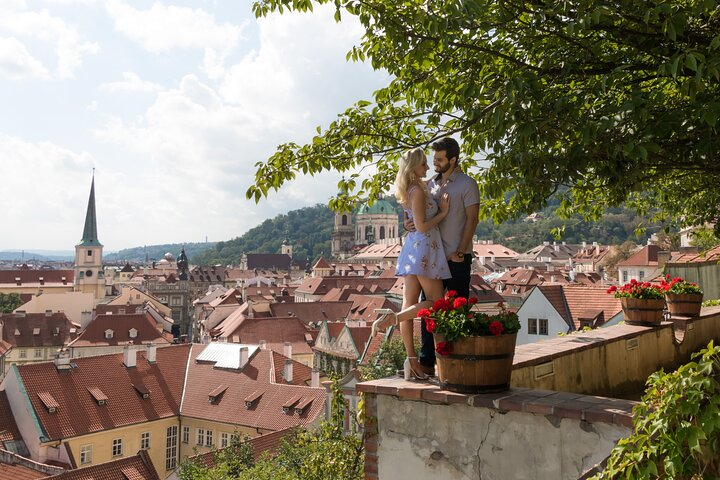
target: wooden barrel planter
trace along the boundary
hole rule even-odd
[[[480,393],[501,392],[509,389],[517,333],[497,336],[483,336],[469,337],[453,342],[449,355],[436,355],[437,372],[440,385],[444,389],[461,393]],[[435,343],[445,341],[443,335],[435,335]]]
[[[625,322],[632,325],[648,325],[652,326],[660,324],[663,319],[663,312],[665,304],[665,299],[641,299],[626,297],[621,297],[621,304],[625,318]]]
[[[669,312],[673,316],[695,317],[699,316],[703,297],[703,294],[680,294],[666,293],[666,300]]]

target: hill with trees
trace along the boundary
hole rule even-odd
[[[109,262],[144,262],[146,258],[150,261],[156,261],[162,259],[166,253],[171,253],[174,257],[178,256],[184,246],[187,257],[192,258],[216,246],[215,242],[203,242],[201,243],[178,243],[155,245],[142,246],[125,249],[104,255],[104,261]]]

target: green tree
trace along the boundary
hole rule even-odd
[[[0,293],[0,313],[10,313],[14,310],[19,307],[24,303],[21,298],[17,293],[9,293],[11,294]]]
[[[407,354],[401,336],[394,336],[390,339],[383,342],[377,352],[373,353],[364,364],[360,368],[363,380],[371,380],[393,376],[397,374],[398,370],[402,369]]]
[[[720,238],[713,229],[705,228],[701,228],[692,232],[690,241],[691,245],[698,247],[703,253],[711,249],[720,244]]]
[[[253,7],[256,17],[286,10],[308,12],[317,4],[335,5],[337,22],[344,15],[356,16],[366,31],[360,43],[348,53],[349,60],[370,62],[374,68],[386,70],[392,79],[369,100],[360,100],[310,140],[282,144],[266,162],[257,164],[255,183],[246,192],[257,201],[299,174],[314,174],[329,169],[347,173],[330,205],[339,209],[363,197],[378,198],[393,181],[398,157],[404,150],[451,134],[461,139],[464,166],[478,178],[482,194],[481,216],[501,221],[541,209],[558,189],[569,187],[561,196],[561,213],[598,217],[606,207],[628,202],[642,213],[652,206],[658,219],[681,216],[686,225],[718,221],[720,203],[717,120],[720,116],[720,20],[717,0],[681,0],[617,1],[571,0],[561,2],[473,0],[257,0]],[[358,169],[374,163],[376,174],[361,179]]]
[[[649,376],[647,389],[640,403],[634,408],[633,417],[634,432],[630,437],[621,439],[611,453],[604,471],[595,477],[595,480],[660,478],[664,479],[689,480],[720,477],[720,371],[720,349],[711,342],[706,349],[694,355],[694,360],[671,373],[657,372]]]

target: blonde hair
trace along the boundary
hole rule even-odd
[[[395,197],[403,206],[407,206],[408,195],[408,191],[412,185],[419,185],[427,195],[427,188],[426,183],[415,175],[414,170],[425,161],[427,158],[422,148],[418,147],[411,150],[407,151],[399,161],[398,170],[395,183]]]

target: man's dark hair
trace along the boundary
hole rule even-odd
[[[434,151],[445,151],[448,161],[454,157],[456,158],[456,165],[459,161],[460,150],[458,142],[454,139],[450,137],[446,137],[433,143],[432,147]]]

